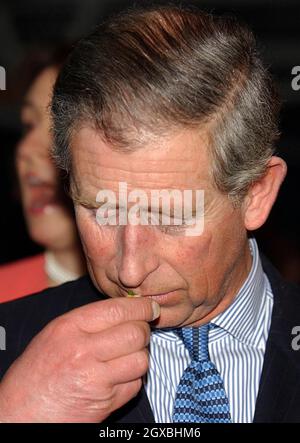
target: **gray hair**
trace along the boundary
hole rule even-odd
[[[93,33],[79,42],[67,60],[58,77],[54,90],[52,105],[54,144],[53,154],[58,165],[70,174],[72,163],[69,146],[72,135],[83,125],[93,125],[114,149],[130,152],[141,147],[147,137],[163,136],[178,128],[197,127],[208,128],[210,141],[209,152],[212,160],[211,175],[216,188],[227,194],[236,201],[241,201],[253,183],[265,174],[268,161],[274,153],[274,145],[279,135],[278,127],[279,99],[270,75],[263,65],[252,32],[231,17],[220,17],[184,7],[167,6],[148,9],[133,9],[112,18],[97,27]]]

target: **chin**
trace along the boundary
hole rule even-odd
[[[32,240],[41,245],[47,248],[60,249],[65,249],[69,248],[75,244],[76,239],[73,225],[65,222],[65,221],[60,219],[60,218],[49,220],[49,218],[43,220],[41,219],[33,219],[29,217],[27,219],[27,225],[30,236]]]
[[[51,232],[51,230],[46,230],[43,228],[39,228],[36,227],[29,229],[30,236],[33,241],[47,249],[56,249],[60,250],[64,249],[68,249],[73,246],[74,241],[68,239],[69,233],[62,234],[55,232]]]

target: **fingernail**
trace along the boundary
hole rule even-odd
[[[153,301],[152,300],[152,304],[153,316],[152,321],[156,319],[160,316],[160,306],[157,302]]]

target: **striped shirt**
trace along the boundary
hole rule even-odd
[[[255,239],[250,239],[249,244],[253,260],[250,272],[231,305],[223,312],[210,321],[212,326],[209,332],[209,341],[208,345],[210,357],[222,377],[229,401],[232,423],[251,423],[253,420],[264,356],[271,320],[273,304],[273,295],[267,276],[263,271],[257,245]],[[184,371],[191,361],[188,351],[179,337],[173,332],[161,329],[154,329],[151,335],[149,369],[147,375],[144,379],[144,384],[156,423],[172,423],[172,414],[177,387]]]

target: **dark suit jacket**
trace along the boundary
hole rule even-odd
[[[262,257],[263,267],[270,281],[274,296],[274,304],[270,330],[265,355],[255,413],[254,422],[300,422],[300,351],[293,350],[291,344],[293,337],[291,333],[294,326],[300,325],[300,291],[298,287],[285,282],[267,259]],[[48,322],[74,308],[92,302],[100,300],[107,297],[96,290],[88,276],[79,280],[7,303],[0,304],[0,325],[6,328],[6,351],[0,351],[0,379],[11,364],[22,352],[29,342]],[[154,417],[145,391],[143,387],[137,396],[109,417],[106,422],[127,423],[141,422],[148,423],[154,422]]]

